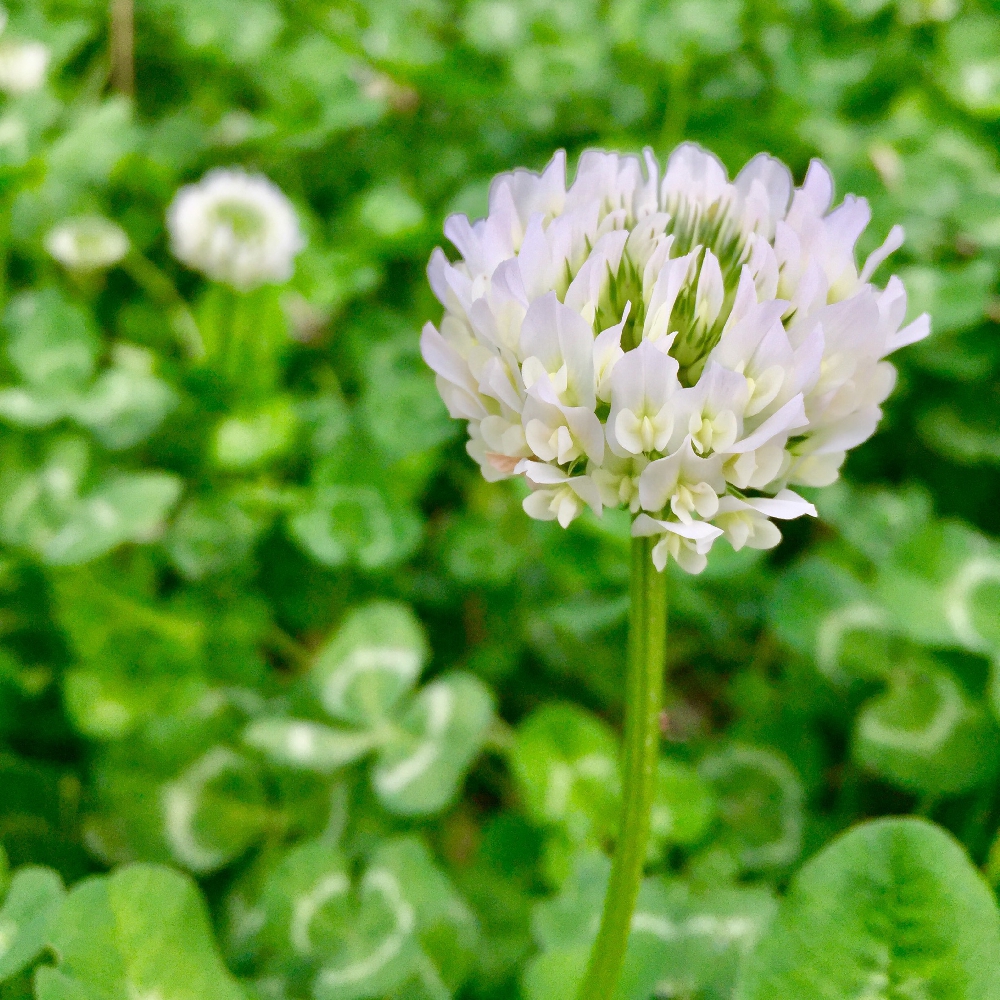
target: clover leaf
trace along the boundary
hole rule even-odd
[[[39,1000],[82,998],[105,1000],[127,995],[176,1000],[246,1000],[244,991],[223,965],[217,951],[203,898],[189,877],[157,865],[133,865],[118,869],[110,875],[84,879],[71,890],[51,928],[49,941],[58,959],[57,967],[40,967],[36,976],[36,992]]]
[[[14,873],[3,906],[0,910],[0,982],[17,974],[38,957],[48,943],[50,926],[62,903],[65,895],[62,882],[58,874],[50,869],[36,866],[25,866]]]
[[[311,991],[316,1000],[361,1000],[365,998],[404,997],[450,998],[468,974],[479,935],[476,919],[435,863],[424,845],[413,836],[383,840],[356,875],[336,845],[325,839],[302,842],[291,850],[272,868],[248,916],[253,930],[250,946],[271,974],[281,977],[299,976],[312,983]]]
[[[888,818],[865,823],[841,835],[804,866],[796,877],[774,925],[752,957],[736,995],[740,1000],[807,1000],[819,996],[921,996],[949,1000],[994,1000],[1000,996],[1000,915],[992,893],[957,842],[941,828],[916,818]]]
[[[636,906],[622,976],[613,1000],[649,1000],[654,996],[701,996],[704,989],[712,996],[728,996],[740,964],[773,918],[775,900],[766,889],[727,888],[693,895],[683,883],[652,876],[643,881]],[[596,932],[611,865],[602,854],[583,852],[575,857],[572,873],[557,896],[536,905],[533,923],[534,936],[541,950],[525,967],[523,986],[527,1000],[569,1000],[576,995]]]
[[[414,689],[429,652],[421,625],[407,606],[379,601],[352,611],[331,641],[319,651],[307,680],[326,713],[340,724],[334,727],[312,720],[267,716],[254,720],[244,732],[244,741],[281,766],[329,773],[372,754],[371,784],[382,806],[399,815],[434,813],[451,802],[468,768],[481,747],[493,718],[493,696],[474,675],[460,672],[445,674],[414,693]]]

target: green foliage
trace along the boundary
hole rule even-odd
[[[863,824],[833,842],[799,871],[777,921],[755,954],[737,996],[747,998],[782,996],[793,1000],[820,995],[921,995],[938,998],[991,998],[1000,994],[996,971],[1000,955],[1000,919],[994,898],[957,843],[937,827],[916,819],[885,819]]]
[[[19,973],[41,953],[48,941],[50,925],[62,902],[64,891],[61,879],[55,872],[45,868],[29,866],[19,870],[11,880],[0,915],[0,926],[3,930],[3,943],[0,949],[0,979],[7,979]]]
[[[352,612],[332,641],[320,650],[307,681],[325,712],[341,725],[333,727],[306,720],[265,717],[254,720],[243,735],[246,743],[257,748],[276,764],[328,774],[375,751],[370,783],[381,804],[390,812],[406,815],[437,812],[451,801],[464,774],[479,751],[493,715],[492,695],[474,675],[458,672],[444,675],[412,694],[428,648],[419,622],[406,606],[384,602],[371,604]]]
[[[622,978],[616,996],[622,1000],[646,1000],[669,989],[678,995],[730,996],[741,962],[773,918],[774,900],[766,890],[751,888],[721,888],[693,895],[683,883],[659,878],[645,879],[639,894]],[[533,923],[534,935],[542,952],[525,969],[524,990],[528,1000],[569,1000],[576,995],[596,929],[609,872],[608,860],[601,855],[583,854],[558,896],[536,906]]]
[[[647,870],[620,997],[719,1000],[826,993],[990,997],[996,977],[996,906],[969,863],[1000,885],[1000,476],[998,263],[1000,259],[1000,11],[986,0],[608,0],[249,0],[155,0],[135,5],[135,99],[111,92],[108,5],[77,0],[11,0],[0,47],[35,39],[51,51],[44,85],[0,102],[0,999],[549,1000],[572,996],[596,927],[620,806],[619,751],[627,604],[628,516],[581,517],[568,531],[526,519],[516,484],[482,482],[418,352],[419,327],[440,317],[423,271],[449,211],[483,215],[493,174],[595,146],[666,154],[682,138],[703,142],[734,170],[762,148],[784,159],[800,181],[813,155],[830,163],[839,190],[867,196],[874,216],[861,253],[902,222],[908,241],[888,264],[907,282],[911,313],[932,312],[934,335],[905,354],[880,434],[851,456],[840,483],[815,493],[820,520],[793,524],[773,554],[717,546],[702,577],[670,577],[669,698]],[[266,173],[293,201],[306,241],[289,282],[241,293],[206,280],[174,259],[163,220],[175,192],[214,166]],[[128,255],[105,270],[65,270],[45,250],[51,228],[78,215],[102,215],[128,234]],[[876,817],[920,812],[938,826]]]
[[[39,998],[114,997],[133,991],[145,996],[151,993],[176,1000],[213,996],[228,1000],[240,1000],[245,994],[218,957],[203,899],[190,879],[163,867],[138,865],[121,868],[111,875],[86,879],[71,889],[51,927],[48,943],[58,958],[56,966],[41,966],[36,973],[36,991]]]

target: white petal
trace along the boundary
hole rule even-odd
[[[602,290],[607,283],[610,274],[618,274],[622,255],[629,234],[627,230],[614,230],[601,237],[597,242],[587,259],[571,283],[563,300],[565,305],[582,315],[588,307],[592,309],[596,306]]]
[[[665,404],[679,387],[677,379],[678,362],[660,351],[648,341],[642,341],[637,349],[628,352],[616,363],[612,375],[612,402],[608,422],[608,440],[613,452],[621,457],[629,457],[629,450],[620,446],[614,438],[614,431],[618,414],[622,409],[630,410],[635,414],[659,414]]]
[[[429,322],[423,328],[420,340],[421,353],[426,363],[435,371],[439,378],[459,390],[473,405],[473,411],[476,416],[486,416],[486,411],[478,397],[478,387],[469,370],[468,366],[455,350]]]
[[[878,267],[884,260],[902,246],[905,238],[905,233],[902,225],[894,225],[891,229],[882,245],[869,255],[859,277],[860,282],[867,282]]]
[[[622,318],[617,324],[604,330],[596,337],[593,347],[593,360],[595,375],[597,397],[606,402],[610,401],[611,387],[611,375],[616,364],[624,354],[621,348],[621,339],[624,327],[631,310],[630,300],[624,309]]]
[[[833,199],[833,179],[828,169],[823,162],[814,158],[810,163],[807,174],[800,192],[803,200],[815,215],[822,216],[828,211]]]
[[[520,412],[524,402],[512,382],[509,372],[498,358],[490,358],[480,373],[478,389],[481,394],[490,396],[503,403],[516,412]]]
[[[780,529],[769,520],[765,518],[760,518],[755,525],[753,533],[747,540],[747,545],[754,549],[768,549],[773,548],[779,544],[782,538]]]
[[[662,196],[665,206],[678,196],[704,203],[706,207],[720,198],[728,187],[726,170],[718,158],[694,143],[683,143],[672,152],[669,158],[663,182]]]
[[[700,320],[709,328],[713,326],[723,304],[725,292],[721,270],[718,260],[710,250],[705,249],[697,288],[695,320]]]
[[[820,429],[811,436],[809,454],[822,455],[850,450],[873,435],[882,416],[882,410],[877,406],[868,406],[837,421],[834,425]]]
[[[886,354],[924,339],[931,333],[931,320],[929,314],[923,313],[909,324],[888,338]]]
[[[604,458],[605,442],[604,428],[595,413],[585,407],[562,407],[567,424],[586,455],[599,466]]]
[[[537,485],[552,485],[565,483],[570,477],[562,469],[547,463],[529,461],[525,465],[524,472],[528,480]]]
[[[538,357],[549,373],[555,372],[565,363],[567,370],[567,402],[572,405],[594,408],[596,401],[594,392],[593,349],[594,338],[592,330],[578,313],[559,302],[555,292],[550,292],[531,303],[522,322],[520,348],[523,357]]]
[[[547,490],[539,490],[533,492],[522,501],[522,507],[529,517],[543,521],[556,520],[556,514],[551,508],[551,503],[553,496],[553,491]]]
[[[723,531],[715,525],[702,521],[694,521],[686,523],[655,519],[644,513],[640,513],[633,522],[631,533],[633,537],[648,537],[667,532],[672,533],[702,544],[710,543],[722,535]]]
[[[781,434],[804,428],[808,425],[802,397],[800,393],[783,406],[755,430],[742,440],[737,442],[727,449],[727,454],[740,454],[755,450]]]
[[[695,250],[681,257],[668,259],[663,266],[656,280],[648,306],[644,323],[643,334],[644,340],[669,334],[669,319],[677,297],[681,290],[690,279],[700,251]]]
[[[779,160],[765,153],[760,153],[746,164],[735,179],[734,186],[745,198],[749,196],[753,185],[758,184],[766,196],[769,226],[765,234],[768,238],[773,232],[774,223],[786,215],[793,187],[791,174],[787,166]]]
[[[680,480],[682,461],[682,447],[673,454],[652,462],[642,472],[639,482],[639,491],[640,503],[643,508],[650,511],[658,511],[664,508],[676,491]]]
[[[427,266],[427,274],[429,283],[435,296],[442,305],[448,306],[448,299],[449,287],[444,277],[445,268],[452,266],[441,248],[437,247],[433,252]]]
[[[781,519],[793,519],[805,515],[816,517],[817,513],[815,506],[791,490],[783,489],[773,498],[768,497],[750,498],[746,501],[749,506],[768,517],[775,517]]]
[[[589,476],[577,476],[568,480],[567,485],[600,517],[603,509],[600,491],[594,479]]]
[[[444,226],[444,234],[458,250],[462,257],[467,263],[472,274],[484,270],[482,257],[481,236],[484,220],[480,220],[477,224],[479,232],[465,214],[457,213],[447,217]]]

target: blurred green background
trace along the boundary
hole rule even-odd
[[[681,140],[698,140],[735,170],[760,149],[786,160],[800,182],[812,156],[825,159],[839,188],[869,197],[873,213],[862,254],[901,221],[908,241],[892,262],[910,292],[910,315],[931,311],[933,336],[897,358],[901,377],[878,435],[850,456],[841,483],[813,494],[821,519],[788,524],[784,544],[770,554],[718,545],[700,578],[671,571],[670,697],[650,869],[639,910],[689,930],[630,954],[624,997],[730,998],[738,965],[798,863],[862,818],[913,812],[945,825],[998,882],[1000,688],[1000,5],[994,0],[518,0],[136,0],[134,101],[109,90],[109,8],[88,0],[12,2],[1,42],[39,40],[52,52],[44,87],[0,96],[0,838],[11,868],[40,864],[0,913],[0,998],[180,997],[560,999],[585,955],[615,833],[629,542],[627,517],[582,518],[567,531],[525,517],[516,483],[484,484],[417,351],[420,325],[441,315],[423,274],[448,212],[482,215],[494,173],[595,146],[665,155]],[[163,215],[177,188],[215,165],[266,173],[293,200],[308,240],[290,284],[239,296],[184,269],[169,255]],[[70,275],[45,253],[44,234],[68,216],[97,212],[121,224],[135,249],[107,274]],[[241,336],[246,354],[224,367],[191,359],[182,335],[188,308],[204,337]],[[32,971],[45,940],[63,964]],[[141,860],[173,869],[116,867]]]

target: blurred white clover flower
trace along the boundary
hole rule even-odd
[[[0,46],[0,89],[10,94],[23,94],[39,89],[43,84],[50,57],[49,48],[42,43],[35,41],[1,41]]]
[[[903,327],[907,299],[900,279],[892,277],[883,291],[868,281],[879,264],[903,242],[898,225],[858,272],[853,247],[871,218],[867,201],[849,195],[832,211],[833,182],[824,164],[814,160],[799,190],[783,164],[764,153],[753,158],[731,183],[718,159],[693,144],[683,144],[670,157],[664,178],[650,150],[640,158],[592,150],[582,155],[573,185],[565,187],[565,153],[558,152],[541,176],[523,169],[496,177],[490,191],[489,216],[473,224],[461,214],[448,218],[444,231],[462,257],[452,264],[438,248],[427,267],[431,286],[446,310],[439,330],[427,323],[420,346],[452,417],[468,421],[468,451],[489,481],[523,474],[532,490],[523,505],[529,516],[568,525],[583,509],[625,506],[634,514],[633,535],[661,536],[652,553],[658,570],[672,557],[688,572],[701,572],[714,541],[723,534],[734,547],[771,548],[782,536],[772,521],[816,513],[789,485],[823,486],[836,479],[847,451],[872,436],[896,377],[886,355],[929,334],[927,315]]]
[[[202,272],[212,279],[245,291],[266,283],[282,284],[293,274],[295,256],[304,246],[296,213],[290,201],[276,185],[261,175],[250,175],[238,169],[217,169],[209,172],[198,183],[181,187],[169,208],[167,218],[173,253],[184,263]]]
[[[87,215],[67,219],[56,226],[46,235],[45,248],[52,257],[69,270],[86,272],[99,270],[113,266],[125,257],[130,247],[128,236],[117,224],[101,216]]]

